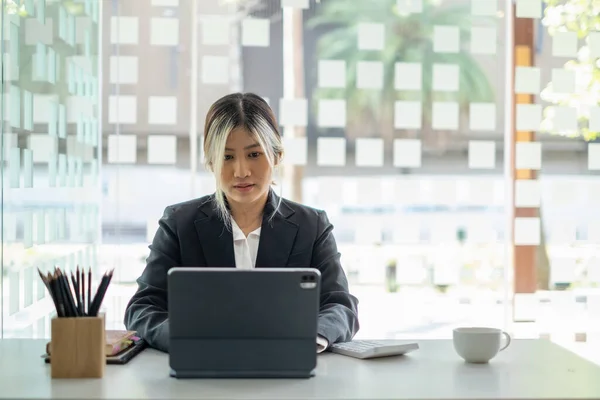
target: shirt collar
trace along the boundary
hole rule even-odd
[[[246,237],[233,218],[231,218],[231,222],[233,239],[235,241],[244,240],[247,238]],[[251,232],[248,236],[253,236],[260,237],[261,230],[261,226],[255,230]]]

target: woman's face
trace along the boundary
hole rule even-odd
[[[256,202],[265,201],[267,195],[272,181],[272,170],[267,157],[264,151],[258,142],[243,128],[237,128],[232,131],[227,139],[221,175],[222,188],[229,202],[233,202],[241,204],[250,204]]]

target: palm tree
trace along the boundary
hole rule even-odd
[[[485,71],[468,51],[472,27],[476,19],[478,25],[494,23],[494,19],[471,15],[470,3],[444,6],[439,6],[435,0],[423,0],[422,12],[401,14],[397,6],[397,0],[373,0],[366,2],[349,2],[345,0],[323,0],[317,14],[309,20],[307,27],[313,29],[318,27],[328,29],[320,38],[318,44],[318,57],[322,60],[344,60],[347,64],[346,87],[338,89],[320,88],[315,91],[315,99],[345,99],[347,103],[347,137],[355,137],[359,131],[361,136],[368,134],[389,139],[394,136],[394,103],[398,100],[418,100],[422,102],[422,129],[409,133],[413,135],[421,133],[423,140],[431,129],[433,101],[457,101],[461,112],[465,112],[471,102],[488,102],[493,100],[494,93]],[[358,61],[379,61],[383,63],[384,73],[383,90],[365,90],[356,88],[357,66]],[[398,62],[423,64],[421,91],[399,91],[395,89],[395,66]],[[385,44],[381,51],[362,51],[357,48],[359,23],[382,23],[385,27]],[[458,64],[460,71],[458,92],[434,92],[432,64]],[[436,26],[456,26],[460,33],[460,49],[467,49],[455,53],[434,52],[434,30]],[[438,130],[436,137],[440,137]]]

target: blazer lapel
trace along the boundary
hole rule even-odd
[[[294,244],[298,230],[297,224],[289,219],[295,212],[283,202],[274,217],[270,220],[271,216],[276,208],[279,198],[271,190],[263,217],[256,263],[256,268],[277,268],[286,266]]]
[[[225,226],[214,209],[213,196],[210,196],[208,200],[199,207],[201,216],[194,221],[197,232],[206,262],[206,267],[224,267],[235,268],[235,260],[232,233]]]

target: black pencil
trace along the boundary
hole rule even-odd
[[[91,304],[91,295],[92,277],[92,273],[91,268],[90,266],[88,273],[88,289],[87,287],[88,293],[87,292],[88,296],[87,302],[88,304],[88,316],[91,316],[90,312]]]

